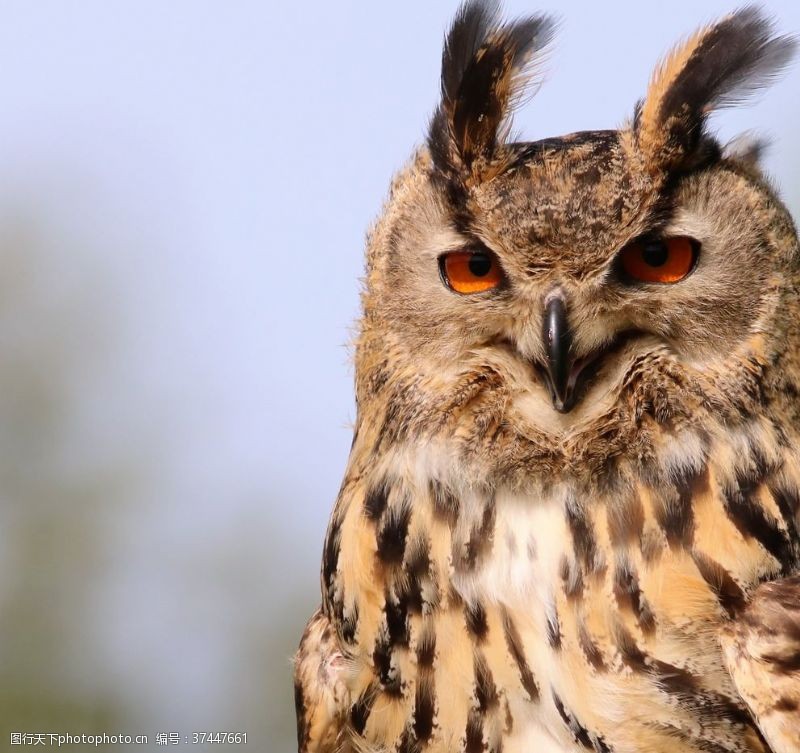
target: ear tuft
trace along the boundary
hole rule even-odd
[[[796,44],[792,37],[773,35],[773,23],[756,6],[747,6],[694,34],[665,57],[654,73],[644,102],[635,119],[635,129],[639,146],[655,171],[679,167],[684,160],[691,159],[693,150],[701,143],[708,114],[715,109],[741,103],[761,88],[770,84],[788,63],[795,52]]]
[[[555,24],[548,16],[538,15],[505,24],[499,22],[499,5],[491,0],[471,0],[461,6],[446,38],[442,57],[441,100],[430,125],[428,141],[434,163],[438,169],[465,180],[476,176],[494,160],[508,135],[511,112],[529,87],[536,72],[537,54],[552,40]]]

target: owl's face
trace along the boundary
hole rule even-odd
[[[703,129],[708,110],[765,81],[789,58],[793,44],[785,38],[770,39],[770,25],[753,10],[741,12],[695,35],[661,64],[631,123],[619,131],[584,132],[533,143],[506,143],[508,105],[517,95],[524,69],[550,37],[551,25],[543,16],[500,27],[492,6],[476,2],[463,7],[449,35],[443,59],[442,102],[432,122],[428,144],[397,179],[384,216],[370,239],[364,325],[357,360],[360,404],[388,388],[396,414],[443,427],[453,415],[462,414],[474,433],[482,418],[487,432],[513,425],[518,436],[545,435],[560,439],[614,421],[638,421],[647,411],[666,414],[691,391],[699,402],[736,402],[753,389],[746,375],[772,363],[788,350],[789,321],[797,315],[797,238],[790,218],[756,167],[754,149],[722,149]]]

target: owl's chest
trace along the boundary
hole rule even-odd
[[[475,527],[469,529],[466,537],[458,530],[453,531],[453,584],[466,597],[479,596],[508,603],[523,602],[542,609],[552,603],[557,583],[561,580],[564,568],[576,551],[576,546],[587,544],[596,549],[595,543],[575,541],[569,528],[566,500],[573,498],[569,490],[556,494],[531,497],[498,494],[491,501],[493,508],[490,528],[477,534],[484,537],[478,557],[468,558],[467,551],[474,547]]]
[[[524,493],[459,486],[457,474],[425,474],[425,463],[404,461],[355,480],[330,528],[323,574],[337,631],[352,657],[350,732],[379,751],[398,749],[413,739],[429,751],[585,751],[631,753],[763,752],[759,736],[722,663],[718,630],[742,608],[755,585],[797,568],[798,466],[785,448],[785,459],[749,440],[749,452],[734,452],[729,433],[700,453],[699,442],[664,443],[657,471],[628,475],[612,488],[563,483]]]
[[[507,735],[505,750],[525,749],[544,738],[557,750],[634,750],[632,740],[651,739],[650,751],[695,751],[703,741],[715,740],[722,750],[761,750],[759,741],[724,667],[717,632],[752,586],[779,573],[782,565],[765,541],[738,526],[727,499],[706,471],[691,475],[675,486],[658,489],[635,485],[624,494],[588,496],[584,490],[566,485],[536,496],[496,494],[491,525],[483,530],[479,548],[474,545],[475,525],[454,528],[452,546],[452,586],[470,610],[485,614],[486,629],[475,642],[516,725]],[[764,492],[749,499],[752,506],[788,544],[790,538]]]
[[[487,669],[507,709],[506,716],[513,720],[504,740],[504,750],[536,750],[571,751],[575,740],[558,709],[563,707],[563,695],[574,695],[585,682],[571,672],[570,645],[565,645],[565,631],[570,632],[567,613],[572,612],[578,588],[585,589],[585,579],[576,568],[576,544],[569,527],[565,504],[570,495],[562,489],[561,493],[539,496],[535,499],[510,495],[496,495],[491,536],[482,542],[481,556],[471,559],[464,556],[472,544],[453,532],[452,583],[454,590],[464,601],[467,615],[476,612],[484,615],[486,630],[472,628],[467,619],[467,632],[482,657],[486,657]],[[596,557],[604,561],[607,555],[592,544],[592,568]],[[590,602],[585,602],[582,610],[585,614]]]

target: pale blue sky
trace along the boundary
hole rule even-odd
[[[350,447],[352,377],[346,343],[357,312],[364,232],[379,210],[391,176],[421,139],[436,100],[442,35],[456,8],[456,2],[213,3],[194,0],[66,3],[54,1],[0,3],[0,206],[5,217],[23,215],[40,225],[54,282],[104,270],[97,283],[119,315],[109,324],[113,348],[105,372],[85,374],[75,455],[145,458],[150,475],[124,516],[108,524],[117,534],[96,637],[116,682],[129,683],[131,703],[141,703],[143,718],[217,726],[231,717],[231,693],[258,684],[258,676],[245,676],[226,618],[202,607],[221,565],[232,571],[239,590],[220,585],[214,592],[231,611],[244,602],[262,615],[265,642],[285,599],[310,609],[319,596],[317,576],[322,537]],[[516,0],[506,4],[508,15],[550,9],[563,20],[543,88],[516,118],[517,130],[527,139],[618,125],[631,113],[659,56],[681,36],[736,5],[730,2],[565,2],[533,5]],[[795,213],[800,207],[800,65],[750,107],[722,112],[713,123],[725,137],[753,128],[775,142],[765,162]],[[766,2],[782,30],[800,32],[800,3]],[[273,657],[283,672],[291,647],[280,643]],[[238,558],[219,553],[233,543]]]

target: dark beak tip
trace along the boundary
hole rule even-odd
[[[570,413],[575,404],[572,394],[565,394],[563,395],[551,393],[553,407],[558,412],[562,414]]]

